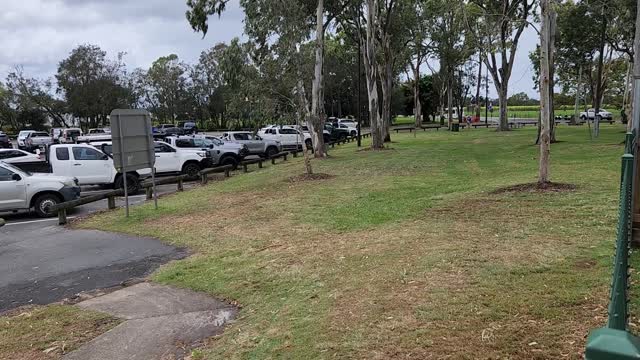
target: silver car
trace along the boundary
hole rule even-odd
[[[276,140],[271,140],[263,139],[259,136],[247,131],[235,131],[231,132],[227,132],[223,134],[223,139],[226,141],[246,145],[248,148],[250,155],[257,155],[261,157],[269,158],[281,152],[282,150],[282,146],[280,142]]]
[[[181,137],[181,139],[189,138],[193,140],[192,146],[203,149],[206,149],[210,155],[215,166],[222,165],[233,165],[235,168],[245,157],[249,155],[249,150],[246,145],[230,142],[226,142],[216,137],[205,135],[194,135],[190,137]]]

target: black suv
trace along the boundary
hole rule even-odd
[[[0,132],[0,148],[13,148],[11,141],[9,138],[9,136],[5,134]]]
[[[339,140],[343,140],[349,137],[350,135],[348,130],[346,129],[341,129],[332,125],[333,124],[325,123],[325,130],[329,133],[327,137],[327,135],[326,131],[325,134],[325,142],[330,142],[326,140],[334,141]]]

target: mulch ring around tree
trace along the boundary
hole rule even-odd
[[[501,188],[494,190],[489,194],[521,193],[550,193],[569,192],[577,190],[577,186],[572,184],[547,182],[548,183],[535,183],[519,184]]]
[[[314,181],[325,180],[335,178],[335,175],[333,175],[322,173],[315,173],[313,174],[304,174],[295,176],[288,178],[287,182],[294,183],[308,181]]]

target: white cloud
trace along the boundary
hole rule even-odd
[[[147,68],[158,57],[174,53],[186,61],[195,61],[200,52],[219,42],[228,41],[243,34],[243,14],[237,0],[231,2],[220,20],[216,17],[211,19],[209,32],[204,40],[201,34],[193,32],[185,17],[186,5],[184,0],[25,0],[18,1],[6,0],[0,15],[0,71],[1,79],[17,65],[22,65],[28,74],[40,77],[54,76],[59,62],[68,56],[69,52],[78,45],[88,43],[98,45],[113,58],[121,51],[127,52],[125,59],[130,69],[137,67]]]

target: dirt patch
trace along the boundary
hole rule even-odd
[[[294,183],[308,181],[313,181],[326,180],[330,179],[335,178],[335,175],[328,174],[322,173],[316,173],[312,174],[304,174],[288,178],[287,181],[291,183]]]
[[[495,190],[490,193],[494,195],[498,194],[511,193],[544,193],[549,192],[553,193],[558,192],[569,192],[577,190],[577,186],[572,184],[547,182],[549,183],[542,183],[544,184],[536,183],[519,184],[501,188]]]
[[[381,149],[375,149],[372,147],[365,147],[358,150],[356,151],[360,152],[375,151],[395,151],[395,149],[390,147],[386,147],[386,146]]]

